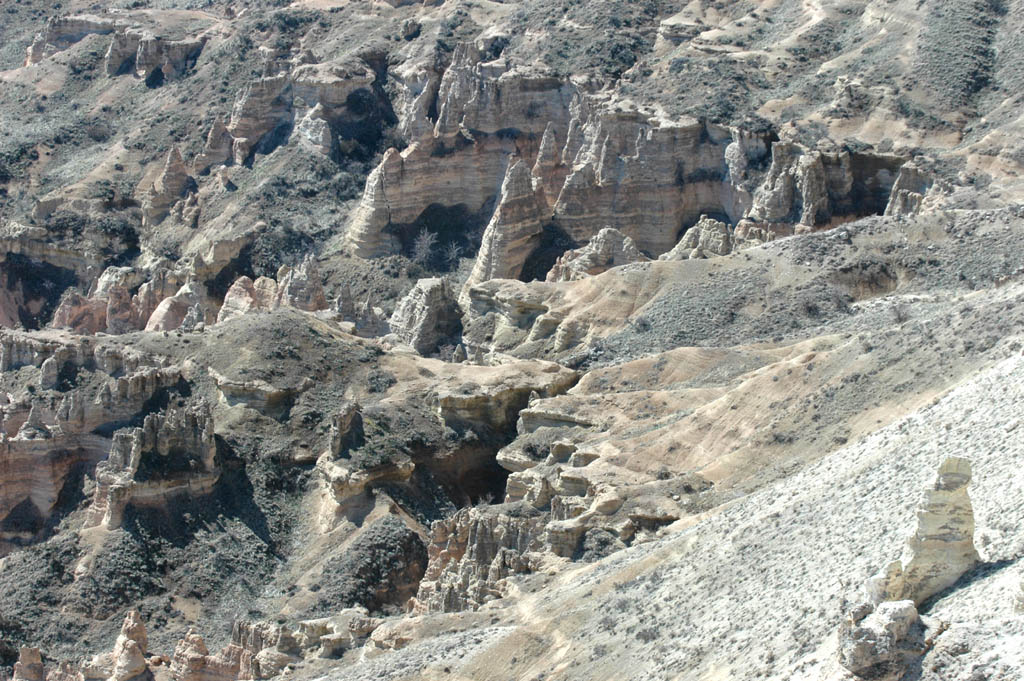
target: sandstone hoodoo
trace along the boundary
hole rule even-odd
[[[1024,438],[1024,57],[1022,0],[773,0],[430,2],[228,0],[92,3],[5,2],[0,35],[0,681],[307,681],[874,680],[969,681],[1024,678]]]

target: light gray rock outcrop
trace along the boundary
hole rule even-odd
[[[632,239],[613,228],[604,228],[599,232],[582,248],[568,251],[558,258],[546,277],[546,281],[570,281],[599,274],[613,267],[638,262],[644,262],[648,260],[638,249]]]
[[[389,321],[390,332],[399,337],[402,342],[410,346],[420,354],[425,356],[434,353],[441,343],[457,337],[461,330],[461,311],[448,280],[441,278],[419,279],[413,288],[398,304]]]
[[[967,490],[971,477],[971,462],[961,457],[948,457],[940,467],[933,487],[927,491],[917,513],[917,528],[908,541],[902,558],[889,564],[882,572],[871,579],[866,586],[869,599],[876,603],[888,600],[911,600],[917,605],[950,587],[965,573],[977,565],[979,556],[974,544],[975,525],[972,506]]]

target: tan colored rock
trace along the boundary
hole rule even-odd
[[[971,478],[971,465],[969,460],[959,457],[948,457],[941,465],[933,487],[927,491],[917,513],[918,523],[914,534],[908,541],[903,557],[869,580],[866,589],[870,600],[875,603],[887,600],[911,600],[916,604],[920,604],[951,586],[965,573],[978,563],[979,556],[974,544],[974,516],[967,488]]]
[[[368,294],[367,299],[357,307],[355,314],[354,332],[361,337],[371,338],[384,335],[389,332],[388,321],[382,309],[374,305],[371,295]]]
[[[504,59],[480,63],[485,46],[461,43],[456,47],[451,66],[444,73],[437,91],[437,117],[433,131],[427,132],[423,115],[430,104],[432,81],[428,73],[410,76],[411,89],[407,108],[410,112],[406,129],[415,129],[411,145],[402,151],[388,150],[379,166],[369,175],[362,201],[350,220],[345,239],[352,253],[362,257],[375,257],[399,251],[401,244],[385,227],[410,224],[441,196],[445,205],[466,205],[472,213],[481,209],[494,197],[495,188],[507,171],[509,155],[519,154],[528,168],[533,165],[542,135],[550,122],[556,122],[552,130],[566,129],[574,87],[544,70],[528,67],[515,67]],[[511,138],[506,131],[517,130],[519,135]]]
[[[190,189],[194,186],[194,180],[189,176],[187,168],[177,147],[171,147],[166,158],[163,169],[143,198],[143,218],[144,226],[157,224],[167,216],[176,203],[185,198]]]
[[[206,319],[208,307],[204,286],[198,282],[193,281],[186,284],[173,296],[163,299],[153,312],[145,326],[145,331],[167,331],[179,329],[193,307],[198,307],[203,311],[203,318]]]
[[[463,288],[460,301],[465,300],[472,286],[493,279],[514,279],[518,277],[529,255],[539,243],[542,230],[543,211],[542,204],[534,190],[529,166],[522,159],[510,163],[502,185],[498,205],[485,230],[481,246],[470,275]]]
[[[339,316],[342,321],[354,321],[355,315],[355,302],[349,284],[344,282],[338,295],[335,299],[332,306],[335,313]]]
[[[902,166],[891,191],[890,198],[885,210],[885,215],[913,215],[919,212],[925,197],[932,185],[932,178],[914,163],[907,163]]]
[[[46,681],[84,681],[84,677],[78,667],[67,661],[63,661],[55,669],[51,669],[47,674]]]
[[[57,388],[59,367],[57,360],[52,356],[42,362],[40,369],[39,387],[44,390],[48,390]]]
[[[52,328],[66,328],[82,334],[94,334],[107,328],[106,312],[107,308],[107,301],[95,298],[88,298],[73,290],[69,290],[62,298],[60,303],[54,313],[51,323]]]
[[[141,428],[121,429],[115,433],[108,458],[96,466],[96,486],[86,525],[115,529],[120,526],[126,506],[130,503],[139,506],[161,506],[176,495],[201,496],[211,491],[221,473],[215,463],[216,446],[214,441],[212,417],[205,403],[196,408],[172,409],[162,414],[151,414],[146,417]],[[147,475],[138,480],[136,474],[146,458]],[[188,457],[188,465],[183,466],[181,461],[167,461],[171,457]]]
[[[352,402],[345,402],[332,418],[330,434],[330,455],[334,459],[348,455],[349,450],[362,445],[364,436],[361,409],[358,403]]]
[[[290,75],[292,95],[314,109],[319,108],[321,113],[344,107],[352,94],[358,90],[371,88],[376,80],[376,73],[360,59],[347,59],[322,62],[301,64],[293,69]]]
[[[312,255],[308,255],[297,267],[282,266],[277,273],[277,291],[276,306],[285,305],[309,312],[326,309],[327,303],[323,290],[320,275],[315,259]]]
[[[660,255],[658,260],[682,260],[693,258],[727,255],[733,250],[733,241],[730,227],[724,223],[702,215],[698,223],[689,229],[677,245],[670,252]]]
[[[302,117],[297,124],[293,133],[300,143],[305,145],[314,151],[325,156],[330,156],[334,150],[335,142],[326,111],[322,104],[317,104]]]
[[[570,281],[599,274],[613,267],[638,262],[644,262],[648,260],[637,248],[632,239],[613,228],[604,228],[582,248],[568,251],[558,258],[546,277],[546,281]]]
[[[53,17],[49,19],[43,31],[37,34],[28,49],[25,65],[31,66],[79,41],[86,36],[92,34],[106,34],[114,32],[117,27],[116,21],[92,15],[74,15],[68,16]]]
[[[127,613],[120,632],[111,652],[97,655],[82,664],[81,673],[85,679],[103,679],[107,681],[126,681],[139,677],[148,672],[148,664],[146,658],[147,636],[145,627],[137,610],[132,610]]]
[[[164,39],[147,32],[140,35],[135,61],[135,73],[139,77],[153,83],[156,72],[160,71],[156,84],[161,84],[166,79],[171,79],[182,75],[198,58],[206,42],[205,38],[177,40]]]
[[[14,666],[12,681],[44,681],[44,669],[39,648],[24,647],[20,647],[18,659]]]
[[[290,85],[289,75],[284,73],[274,76],[264,77],[250,83],[244,90],[234,105],[227,129],[233,140],[233,158],[235,163],[240,165],[245,162],[261,139],[282,121],[291,107],[291,99],[285,95]]]
[[[533,565],[528,552],[541,547],[540,538],[544,531],[544,518],[537,512],[530,514],[525,507],[510,514],[502,511],[500,507],[472,507],[462,509],[450,518],[432,523],[428,550],[428,565],[413,605],[413,612],[420,613],[432,611],[450,612],[478,608],[489,600],[502,597],[504,580],[511,575],[532,571]]]
[[[426,356],[435,352],[440,344],[457,336],[461,330],[461,312],[450,285],[447,279],[439,278],[419,279],[409,293],[399,301],[389,321],[390,331],[420,354]]]
[[[191,630],[177,644],[170,664],[170,673],[174,681],[234,681],[239,678],[243,650],[237,645],[228,645],[219,654],[211,655],[201,636]]]
[[[217,116],[214,120],[208,133],[202,150],[193,161],[192,166],[194,173],[201,174],[212,166],[226,163],[231,160],[233,140],[225,125],[223,116]]]

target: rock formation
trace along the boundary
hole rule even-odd
[[[161,301],[150,316],[144,329],[148,331],[168,331],[178,329],[194,307],[202,311],[203,320],[207,319],[209,307],[204,286],[198,282],[191,281],[180,288],[176,294]]]
[[[18,661],[14,664],[14,674],[11,681],[43,681],[44,677],[44,670],[39,649],[27,647],[21,647],[19,651]]]
[[[542,203],[533,187],[531,172],[525,161],[517,160],[510,164],[502,185],[497,207],[484,232],[482,243],[471,273],[465,284],[460,299],[465,301],[469,287],[493,279],[517,278],[530,254],[539,242],[542,229]]]
[[[507,513],[496,507],[487,509],[475,508],[463,509],[450,518],[433,523],[428,551],[429,563],[417,594],[414,609],[419,612],[434,611],[450,612],[478,608],[486,602],[503,595],[503,582],[508,576],[531,571],[534,567],[529,552],[540,548],[539,538],[545,527],[539,513],[530,514],[528,509],[511,508]]]
[[[215,461],[216,449],[209,407],[204,404],[195,408],[170,410],[163,414],[152,414],[146,417],[142,428],[123,429],[115,433],[109,456],[96,467],[96,487],[87,525],[115,529],[120,526],[125,508],[130,504],[143,506],[163,504],[176,495],[201,496],[210,492],[220,473]]]
[[[844,667],[859,677],[872,678],[900,678],[909,662],[920,655],[921,648],[920,633],[915,631],[922,628],[913,602],[908,600],[898,601],[887,601],[874,606],[863,606],[850,615],[840,627],[839,640],[839,660]]]
[[[268,311],[284,306],[311,312],[326,309],[327,305],[315,259],[310,255],[297,266],[282,266],[277,273],[277,280],[259,276],[255,281],[246,276],[239,277],[227,291],[216,321],[221,322],[243,315],[251,311]]]
[[[610,268],[636,262],[643,262],[648,259],[640,253],[631,239],[614,228],[605,228],[596,234],[584,248],[568,251],[560,256],[546,277],[546,281],[570,281],[601,273]]]
[[[907,163],[902,166],[891,191],[890,198],[885,210],[885,215],[913,215],[920,211],[923,201],[933,182],[931,177],[914,163]]]
[[[457,337],[461,330],[461,316],[458,304],[447,280],[442,278],[419,279],[413,288],[398,304],[388,323],[391,332],[421,355],[427,356],[435,352],[440,344]]]
[[[275,306],[287,305],[305,311],[313,311],[326,309],[327,305],[315,259],[312,255],[308,255],[297,267],[282,266],[277,273],[277,292]]]
[[[188,175],[188,170],[177,147],[172,147],[168,152],[163,169],[143,199],[143,206],[144,226],[157,224],[170,213],[175,204],[186,198],[186,194],[194,190],[195,181]]]
[[[971,462],[961,457],[947,457],[940,467],[933,487],[927,491],[917,513],[918,523],[914,534],[908,541],[903,557],[887,566],[883,571],[869,581],[866,587],[871,602],[910,600],[918,605],[955,584],[960,577],[978,563],[979,557],[974,545],[974,512],[966,489],[971,479]]]
[[[670,252],[660,255],[659,260],[680,260],[727,255],[733,250],[733,238],[728,225],[703,215],[697,224],[690,228],[676,246]]]
[[[90,34],[103,34],[112,33],[117,27],[116,22],[93,15],[73,15],[53,17],[49,19],[44,30],[36,35],[27,51],[26,65],[36,64],[75,43]]]
[[[132,610],[126,616],[112,651],[94,657],[82,665],[81,672],[85,679],[105,679],[111,681],[125,681],[141,677],[149,671],[146,658],[148,640],[144,624],[138,611]]]

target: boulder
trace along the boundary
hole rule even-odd
[[[921,629],[916,608],[911,600],[881,602],[878,606],[864,605],[854,610],[840,626],[839,639],[839,660],[841,665],[858,676],[875,678],[884,677],[898,678],[912,658],[920,655],[922,649],[916,644],[915,629]]]

